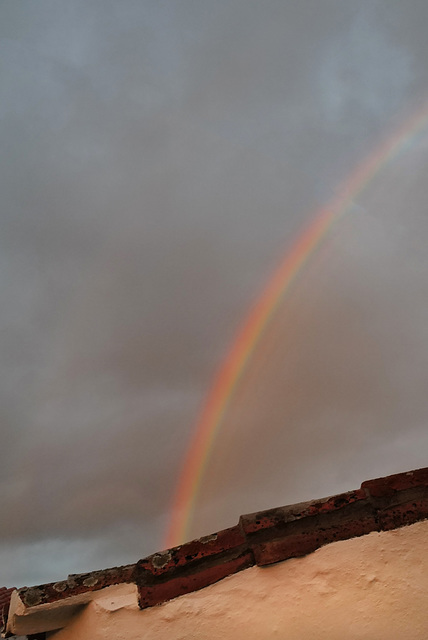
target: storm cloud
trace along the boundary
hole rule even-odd
[[[323,205],[334,197],[346,177],[425,102],[428,85],[427,3],[335,0],[176,2],[7,0],[0,7],[0,46],[2,59],[0,265],[0,461],[0,584],[18,586],[59,579],[65,575],[134,561],[161,548],[179,473],[194,425],[213,378],[245,316],[278,263]],[[428,328],[427,185],[428,149],[424,129],[400,155],[385,166],[335,227],[280,304],[228,408],[203,481],[190,534],[199,535],[235,524],[239,514],[355,488],[364,479],[426,465],[427,437]]]

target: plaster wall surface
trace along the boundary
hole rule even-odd
[[[330,544],[309,555],[262,568],[255,566],[198,591],[146,610],[139,610],[134,592],[124,587],[123,594],[117,590],[114,596],[106,594],[89,603],[63,630],[48,633],[48,640],[172,640],[268,640],[272,639],[301,640],[426,640],[428,632],[428,520],[403,528]]]

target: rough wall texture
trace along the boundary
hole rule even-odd
[[[166,603],[143,610],[139,609],[135,592],[130,591],[130,585],[123,585],[123,594],[119,589],[114,596],[100,595],[77,615],[66,629],[46,635],[48,640],[104,640],[109,637],[118,640],[267,640],[278,638],[290,640],[410,640],[426,640],[428,627],[427,595],[428,591],[428,520],[398,529],[376,532],[325,546],[306,556],[263,567],[256,566],[243,570],[199,591],[187,594]]]

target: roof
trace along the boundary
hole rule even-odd
[[[28,612],[42,605],[64,601],[68,608],[75,603],[80,606],[91,599],[91,593],[110,586],[127,583],[137,585],[140,609],[146,608],[203,588],[228,576],[254,565],[262,566],[309,554],[323,545],[364,535],[372,532],[386,531],[409,525],[428,518],[428,467],[363,482],[359,489],[322,499],[272,509],[242,516],[236,526],[224,530],[149,556],[131,565],[69,576],[66,580],[17,590],[0,588],[0,612],[6,618],[12,593],[11,615],[17,608]],[[56,606],[56,621],[57,625],[58,606]]]
[[[15,588],[0,587],[0,633],[4,630],[8,614],[11,595]]]

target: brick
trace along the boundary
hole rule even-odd
[[[363,482],[361,486],[362,489],[367,490],[372,497],[382,497],[393,496],[396,492],[417,487],[428,486],[428,467],[408,472],[396,474],[389,476]]]
[[[133,582],[135,565],[127,565],[122,567],[117,567],[100,571],[96,571],[84,574],[77,574],[69,575],[66,580],[37,586],[29,588],[25,587],[18,590],[20,598],[27,607],[36,606],[40,604],[50,603],[65,599],[83,593],[95,591],[99,590],[105,587],[117,584]]]
[[[377,512],[378,519],[381,530],[389,530],[408,525],[424,519],[428,518],[428,467],[417,470],[368,481],[362,483],[362,489],[367,491]]]
[[[248,548],[246,538],[239,525],[168,550],[150,556],[139,561],[136,567],[135,578],[139,591],[139,601],[141,609],[202,588],[238,571],[253,565],[254,559],[252,552]]]
[[[187,571],[177,571],[175,575],[170,575],[166,581],[160,581],[147,585],[144,581],[140,584],[137,577],[137,581],[139,594],[139,605],[141,609],[165,602],[181,595],[199,590],[241,570],[248,568],[254,564],[254,559],[252,554],[249,550],[244,550],[239,553],[231,556],[229,558],[210,563],[206,559],[199,563],[197,569],[193,572],[187,568]]]
[[[375,516],[370,516],[346,521],[330,526],[325,522],[311,523],[308,517],[301,521],[301,531],[296,533],[290,530],[282,537],[259,543],[254,543],[252,547],[257,565],[262,566],[286,560],[291,558],[304,556],[327,544],[367,534],[379,528]]]
[[[378,511],[378,518],[381,530],[386,531],[409,525],[428,518],[428,497],[425,492],[424,497],[419,498],[401,503],[395,503],[386,508]]]
[[[143,575],[150,583],[153,578],[163,576],[188,565],[219,554],[223,554],[246,544],[246,540],[239,526],[236,526],[219,532],[152,555],[138,562],[138,572],[141,581]]]
[[[241,526],[246,534],[258,565],[265,565],[305,555],[328,543],[362,535],[379,529],[375,508],[364,490],[357,490],[320,500],[293,505],[241,517]]]
[[[0,632],[4,631],[6,624],[8,613],[9,611],[10,601],[12,593],[15,589],[11,588],[1,587],[0,590]]]
[[[326,498],[268,510],[247,515],[241,516],[240,521],[241,526],[246,535],[249,536],[271,528],[283,529],[288,523],[308,517],[331,513],[343,509],[349,505],[362,502],[367,502],[367,493],[361,489]]]

